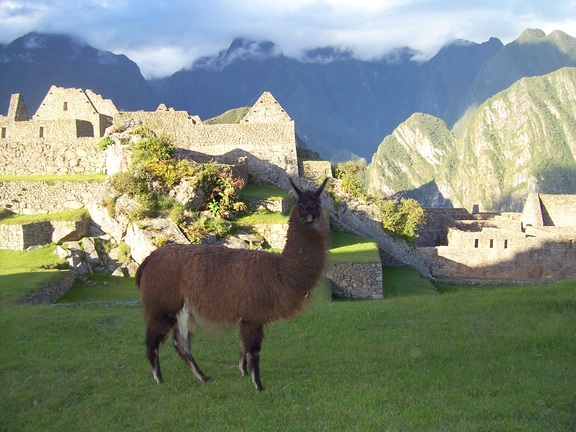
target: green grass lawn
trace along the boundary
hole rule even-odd
[[[35,291],[51,282],[55,281],[63,277],[63,271],[54,270],[58,267],[66,262],[53,253],[55,246],[49,245],[29,251],[0,250],[0,304],[8,302],[15,302],[23,297],[27,294]]]
[[[367,263],[380,262],[379,251],[376,243],[371,239],[353,234],[342,232],[331,232],[331,247],[329,253],[329,260],[332,262],[346,262]]]
[[[237,365],[237,336],[233,333],[211,334],[200,331],[192,349],[200,365],[214,380],[205,384],[198,383],[167,341],[160,351],[165,383],[159,386],[154,383],[144,352],[144,323],[140,306],[109,303],[74,306],[39,306],[17,305],[10,300],[30,289],[24,278],[11,289],[3,281],[11,273],[44,272],[0,252],[0,292],[12,291],[0,298],[0,430],[7,430],[170,430],[227,431],[254,430],[311,431],[571,431],[576,423],[576,333],[576,282],[516,287],[441,289],[442,295],[397,296],[382,300],[331,302],[318,297],[297,320],[269,325],[263,345],[261,364],[264,392],[255,391],[249,379],[239,377]],[[117,289],[137,291],[130,278]],[[405,286],[413,283],[414,274],[405,274]],[[103,291],[94,291],[90,301]],[[399,284],[404,275],[396,274]]]
[[[241,200],[254,199],[279,200],[288,198],[293,196],[290,192],[274,185],[259,185],[247,184],[245,188],[241,190],[240,195]]]

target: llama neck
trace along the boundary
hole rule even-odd
[[[312,289],[325,270],[326,257],[326,253],[328,242],[328,222],[324,216],[311,224],[307,225],[303,223],[298,215],[297,207],[294,207],[291,212],[286,244],[282,253],[284,270],[289,278],[295,281],[296,289],[307,291]]]

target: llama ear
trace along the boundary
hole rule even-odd
[[[299,198],[302,192],[295,184],[292,179],[292,178],[289,177],[289,181],[291,185],[295,191],[298,196]]]
[[[316,191],[315,193],[316,197],[320,197],[321,194],[329,179],[327,176],[321,185]]]

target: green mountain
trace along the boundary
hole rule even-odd
[[[488,98],[505,89],[523,77],[538,76],[550,73],[562,67],[576,67],[576,39],[561,31],[556,30],[547,35],[542,30],[536,29],[525,29],[517,39],[503,47],[481,67],[465,98],[461,100],[461,109],[466,109],[471,106],[477,106]]]
[[[450,131],[442,121],[429,115],[415,114],[399,126],[381,143],[368,168],[368,186],[371,193],[380,196],[400,192],[417,199],[425,206],[449,206],[470,208],[477,203],[482,211],[521,211],[528,190],[543,193],[576,193],[576,68],[564,68],[546,75],[521,79],[505,90],[488,99],[475,110],[468,112]]]

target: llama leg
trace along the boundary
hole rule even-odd
[[[260,391],[264,390],[260,377],[260,371],[259,364],[261,345],[264,334],[263,333],[263,326],[258,324],[246,322],[242,321],[240,327],[240,332],[241,354],[240,366],[241,372],[246,372],[246,368],[251,371],[252,382],[255,388]]]
[[[247,365],[246,354],[243,349],[242,347],[240,352],[239,371],[240,369],[241,376],[245,376],[248,374]]]
[[[173,335],[173,342],[174,346],[181,357],[188,365],[194,375],[199,381],[204,382],[209,381],[210,377],[206,376],[202,371],[191,354],[190,349],[190,341],[189,336],[194,335],[195,329],[195,324],[186,306],[178,314],[177,320],[178,324],[175,328]]]
[[[162,375],[160,367],[159,354],[159,347],[165,335],[148,329],[146,335],[147,357],[152,367],[152,371],[153,377],[158,385],[162,382]]]

